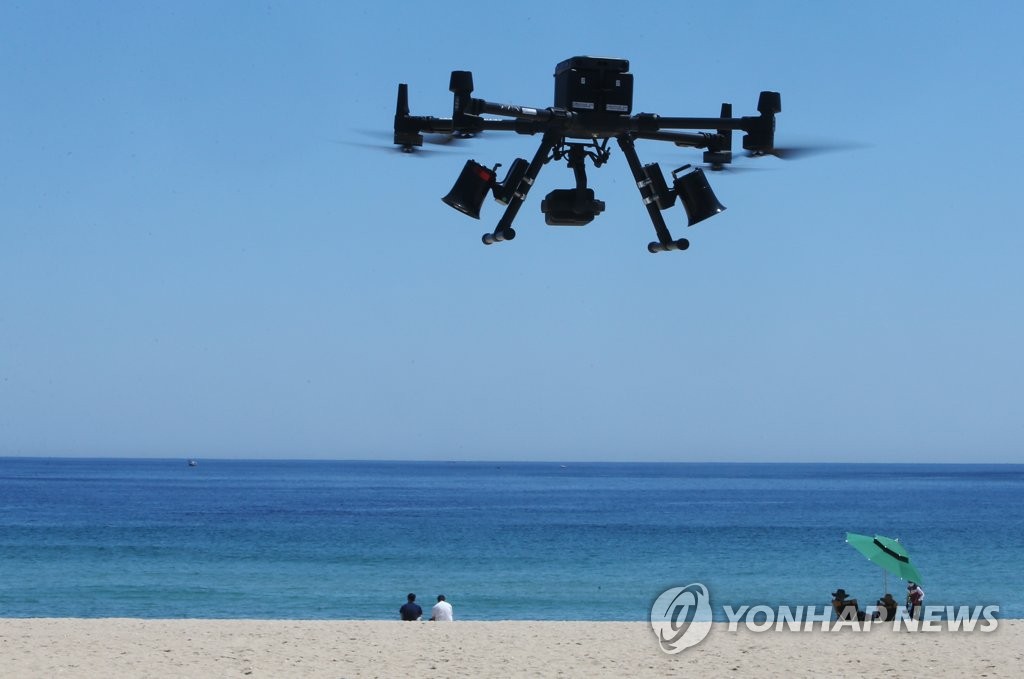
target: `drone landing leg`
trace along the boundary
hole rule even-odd
[[[519,185],[513,192],[505,211],[498,223],[493,233],[484,234],[481,241],[486,245],[513,239],[516,235],[511,226],[519,210],[542,167],[548,161],[548,155],[561,138],[559,134],[552,132],[546,132],[543,137],[541,143]]]
[[[662,252],[676,250],[686,250],[689,246],[689,241],[684,238],[673,240],[655,200],[635,149],[633,139],[628,135],[622,135],[616,138],[626,159],[643,199],[658,238],[658,242],[652,242],[647,245],[650,253]]]

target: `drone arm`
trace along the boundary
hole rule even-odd
[[[662,130],[703,129],[714,128],[722,135],[733,130],[741,130],[747,133],[743,140],[743,147],[750,151],[770,151],[774,146],[775,114],[781,112],[781,98],[779,92],[761,91],[757,107],[760,115],[735,118],[725,115],[727,111],[731,112],[731,106],[727,108],[723,105],[723,116],[718,118],[666,117],[642,113],[631,117],[631,130],[641,136]]]
[[[525,120],[542,122],[546,122],[555,117],[555,112],[551,109],[542,109],[509,104],[498,104],[479,99],[474,99],[475,108],[481,113],[515,118],[521,120]]]
[[[656,131],[647,131],[643,132],[637,132],[634,136],[637,138],[659,141],[669,141],[674,143],[678,146],[682,146],[700,148],[705,148],[714,145],[714,135],[706,133],[667,132]]]
[[[473,133],[485,130],[513,131],[528,134],[532,134],[543,130],[542,123],[519,120],[507,120],[485,119],[473,114],[477,102],[487,103],[480,100],[468,99],[456,92],[456,104],[453,118],[443,118],[431,116],[412,116],[409,109],[407,84],[403,83],[398,86],[394,126],[394,143],[410,149],[415,146],[422,146],[423,140],[422,133],[443,134],[451,134],[455,132],[464,132]],[[526,112],[531,109],[507,106],[503,109],[518,108]],[[496,105],[488,105],[488,110],[492,107],[503,108]]]
[[[471,121],[463,120],[457,125],[453,119],[428,116],[406,116],[402,118],[396,117],[394,143],[406,146],[421,146],[423,142],[421,133],[436,134],[451,134],[457,132],[477,133],[483,131],[507,131],[522,134],[534,134],[545,130],[542,125],[516,120],[504,120],[477,118]]]
[[[545,132],[540,145],[518,186],[513,188],[513,193],[503,214],[493,233],[485,234],[482,238],[483,243],[487,245],[506,240],[510,240],[515,237],[515,232],[512,228],[512,224],[518,212],[537,176],[541,168],[548,161],[548,155],[561,138],[556,132]]]
[[[721,129],[746,129],[749,120],[753,120],[757,117],[730,118],[664,117],[652,114],[640,114],[633,117],[634,125],[630,126],[638,133],[663,130],[706,129],[710,128]]]
[[[555,131],[563,135],[578,125],[578,117],[574,112],[556,107],[542,108],[496,103],[472,97],[472,73],[463,71],[453,71],[449,89],[453,94],[453,118],[441,118],[430,116],[411,116],[409,112],[407,84],[400,84],[396,109],[394,142],[408,148],[423,145],[422,133],[475,133],[487,130],[511,131],[530,135]],[[688,126],[684,129],[697,129],[712,126],[722,119],[664,119],[652,114],[641,114],[628,120],[628,131],[652,139],[662,138],[687,146],[707,147],[710,143],[699,135],[688,135],[684,133],[658,133],[662,129],[680,129],[679,125],[673,126],[668,123],[681,121],[698,124]],[[618,124],[608,128],[609,132],[618,133],[623,130]],[[499,116],[504,119],[482,118],[484,114]],[[663,137],[653,136],[659,134],[667,135]]]
[[[649,181],[646,176],[635,149],[631,135],[625,134],[617,137],[618,143],[628,163],[644,202],[655,230],[658,241],[649,243],[648,248],[649,252],[654,253],[673,250],[686,250],[689,246],[688,239],[673,240],[659,209]]]
[[[479,129],[515,131],[520,134],[534,134],[547,131],[551,126],[551,121],[568,120],[572,115],[567,111],[549,108],[545,109],[508,104],[499,104],[480,99],[466,97],[456,93],[456,111],[462,111],[455,116],[457,130],[462,128],[458,126],[462,124]],[[482,119],[481,114],[501,116],[513,120]]]

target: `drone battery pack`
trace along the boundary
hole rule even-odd
[[[559,63],[555,71],[555,106],[581,114],[627,116],[631,114],[633,90],[633,75],[628,73],[629,63],[626,59],[577,56]]]

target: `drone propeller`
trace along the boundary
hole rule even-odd
[[[693,165],[701,168],[706,171],[721,174],[743,174],[749,172],[756,172],[771,171],[772,168],[752,166],[745,155],[734,155],[730,163],[725,163],[706,162],[702,163],[692,163]],[[666,166],[670,166],[675,167],[686,163],[684,160],[678,156],[672,157],[655,153],[655,159]]]
[[[436,146],[453,146],[478,136],[479,132],[457,130],[449,132],[425,132],[421,134],[421,141]],[[363,135],[384,141],[394,143],[395,134],[387,131],[362,129],[358,131]],[[405,152],[418,151],[422,150],[422,146],[415,146],[411,145],[397,145]]]
[[[362,135],[379,139],[380,143],[375,143],[344,141],[338,143],[369,148],[385,152],[421,155],[420,154],[432,155],[436,153],[447,154],[449,150],[442,148],[427,148],[408,145],[397,145],[393,143],[393,134],[378,130],[358,130]],[[452,135],[442,134],[424,135],[426,141],[434,147],[443,147],[451,143],[447,138]]]
[[[729,174],[738,173],[744,173],[753,171],[758,172],[769,170],[769,168],[744,166],[742,165],[738,166],[733,164],[706,163],[701,166],[712,172]]]
[[[449,134],[436,133],[424,135],[424,140],[428,143],[439,145],[445,145],[460,144],[465,141],[476,137],[478,133],[468,132],[462,132],[456,131]]]
[[[738,158],[747,159],[770,156],[786,161],[795,160],[831,153],[861,149],[864,145],[836,143],[828,144],[809,144],[777,146],[765,151],[745,151],[739,156],[734,155],[733,162]],[[714,163],[705,163],[704,167],[712,171],[730,173],[735,172],[760,171],[768,169],[764,167],[755,167],[747,165],[741,165]]]
[[[828,153],[861,149],[863,145],[851,144],[810,144],[806,145],[778,146],[766,151],[748,151],[744,153],[748,157],[756,157],[768,155],[784,160],[793,160]]]
[[[377,152],[393,154],[398,153],[405,155],[423,155],[432,156],[440,154],[445,155],[449,154],[448,150],[430,148],[430,149],[407,146],[402,146],[390,144],[377,144],[364,142],[344,141],[335,141],[335,143],[344,145],[370,149]]]

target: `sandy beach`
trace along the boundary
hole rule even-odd
[[[1024,620],[1002,620],[992,633],[907,632],[876,627],[867,632],[852,631],[754,632],[743,628],[730,632],[719,622],[703,642],[676,655],[664,654],[647,623],[498,621],[441,623],[384,621],[149,620],[131,619],[4,619],[0,621],[0,675],[7,677],[272,677],[533,676],[537,677],[792,676],[924,677],[946,676],[1017,677],[1024,658]]]

